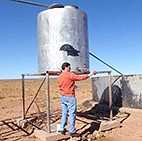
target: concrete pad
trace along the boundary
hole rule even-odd
[[[71,137],[68,135],[63,135],[59,133],[55,132],[51,133],[46,132],[42,130],[35,130],[34,132],[34,136],[38,138],[39,140],[44,141],[56,141],[68,139]]]
[[[121,126],[121,124],[119,120],[113,120],[111,121],[102,121],[100,125],[99,131],[105,131],[110,130],[116,128],[120,128]]]

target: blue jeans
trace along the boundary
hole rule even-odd
[[[69,133],[75,133],[76,131],[75,126],[75,122],[76,114],[77,104],[76,97],[74,96],[61,96],[61,102],[62,114],[61,121],[60,130],[62,131],[64,130],[67,123],[67,115],[69,112],[69,122],[70,124],[69,129]]]

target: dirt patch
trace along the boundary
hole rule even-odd
[[[7,121],[8,119],[12,119],[16,117],[22,117],[22,88],[21,84],[22,84],[21,80],[1,80],[0,83],[0,121]],[[120,110],[130,113],[130,115],[127,119],[122,122],[121,127],[122,128],[117,128],[103,133],[103,138],[97,140],[100,141],[142,141],[142,121],[141,123],[142,115],[142,110],[138,109],[121,108],[123,109]],[[22,141],[39,141],[38,139],[33,136],[33,134],[29,136],[27,136],[25,132],[20,129],[19,129],[11,124],[7,125],[3,122],[0,122],[0,134],[0,141],[13,141],[17,140]],[[88,108],[88,102],[92,97],[91,80],[84,81],[80,82],[77,83],[76,95],[78,100],[78,110],[82,109],[86,110],[91,106],[90,104]],[[37,80],[33,79],[35,80],[26,80],[25,83],[25,90],[26,108],[27,108],[33,99],[38,89],[40,84],[42,83],[42,79]],[[29,111],[28,114],[46,111],[46,104],[47,106],[46,97],[46,85],[45,83],[39,93],[39,94],[36,99],[36,103],[34,102]],[[56,110],[60,111],[60,104],[59,95],[57,87],[57,83],[56,79],[52,79],[51,82],[50,88],[51,106],[51,111],[53,114]],[[79,129],[84,123],[78,120],[77,121],[77,128]],[[12,125],[13,129],[9,127]],[[84,104],[84,107],[81,105]],[[88,127],[89,129],[89,124]]]

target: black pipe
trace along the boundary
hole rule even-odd
[[[22,0],[9,0],[14,2],[21,3],[31,5],[45,8],[48,8],[48,5],[40,3],[28,1]]]
[[[122,75],[124,75],[122,73],[113,67],[102,60],[95,55],[93,53],[89,52],[90,55],[98,60],[113,70]]]

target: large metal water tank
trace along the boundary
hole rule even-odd
[[[88,43],[87,22],[87,18],[86,14],[77,7],[68,5],[69,6],[60,6],[52,7],[47,10],[40,12],[38,16],[38,42],[39,46],[38,49],[38,54],[39,72],[42,73],[48,70],[51,70],[56,71],[61,70],[61,64],[64,62],[70,62],[72,71],[77,71],[79,67],[80,68],[84,68],[84,64],[88,69],[89,67],[89,62]]]

